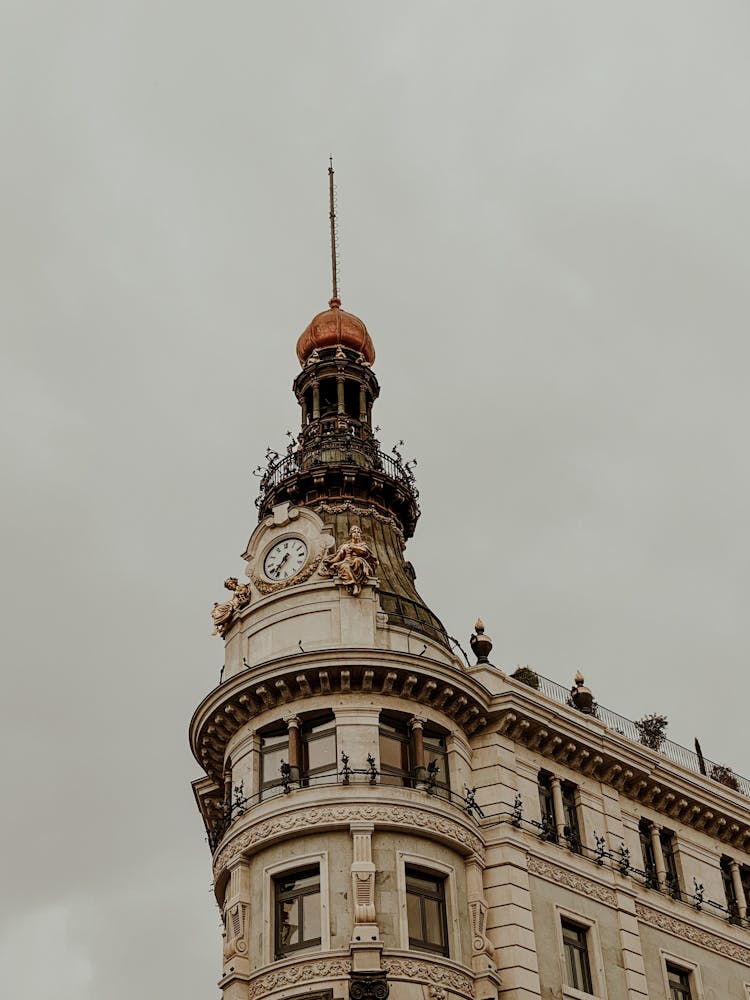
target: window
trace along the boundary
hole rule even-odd
[[[410,735],[408,727],[405,723],[386,717],[381,717],[379,728],[379,744],[381,783],[406,786],[411,786],[410,763]]]
[[[722,856],[720,862],[720,869],[731,922],[739,922],[742,908],[746,914],[750,909],[750,868],[738,865],[742,894],[742,898],[738,900],[732,873],[733,860],[726,856]]]
[[[261,794],[272,788],[281,789],[282,779],[281,764],[289,762],[289,735],[288,730],[285,726],[267,732],[261,735]]]
[[[552,790],[552,775],[545,771],[540,771],[538,777],[538,787],[542,822],[546,839],[557,842],[556,824],[554,810],[554,802]]]
[[[335,781],[337,773],[337,759],[335,717],[330,714],[306,722],[301,729],[302,753],[302,785],[307,786]]]
[[[581,840],[576,799],[576,785],[564,781],[561,786],[564,820],[565,834],[570,850],[576,853],[581,853]]]
[[[445,894],[445,879],[419,869],[406,867],[406,893],[409,946],[416,949],[431,951],[447,956],[449,952],[446,915]]]
[[[660,830],[658,839],[661,849],[662,860],[665,873],[664,884],[659,882],[657,859],[654,852],[653,833],[653,825],[650,820],[642,819],[639,823],[639,832],[647,885],[652,888],[669,892],[673,897],[679,899],[681,894],[680,883],[676,857],[676,839],[673,833],[667,830]]]
[[[436,731],[425,729],[423,735],[423,743],[426,775],[429,776],[431,765],[435,776],[435,784],[437,788],[449,790],[450,786],[447,748],[445,737]]]
[[[655,859],[651,837],[651,824],[649,820],[642,819],[639,823],[639,834],[646,878],[646,883],[649,887],[658,888],[659,886]]]
[[[588,929],[574,923],[566,918],[562,918],[561,923],[567,985],[586,993],[593,993],[591,970],[589,957],[588,938]]]
[[[660,838],[666,873],[666,884],[665,888],[674,898],[679,899],[681,894],[679,878],[676,861],[676,850],[675,837],[673,833],[669,831],[662,830],[660,833]]]
[[[691,976],[689,972],[667,962],[667,979],[669,990],[669,1000],[692,1000],[693,996],[691,989]]]
[[[319,949],[321,945],[321,916],[320,871],[319,867],[309,868],[274,878],[275,913],[274,946],[276,959],[307,950]]]

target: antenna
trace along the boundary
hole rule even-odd
[[[338,299],[338,262],[335,202],[334,173],[332,162],[332,157],[330,157],[328,170],[329,180],[329,209],[330,231],[331,255],[332,277],[332,295],[333,299]]]

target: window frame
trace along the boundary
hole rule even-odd
[[[597,921],[571,909],[555,904],[554,908],[562,991],[562,996],[571,1000],[607,1000],[607,988],[598,925]],[[586,934],[589,968],[591,979],[592,993],[586,992],[569,984],[567,980],[567,966],[562,926],[563,921],[575,925]]]
[[[413,787],[414,783],[412,763],[413,759],[412,738],[408,723],[395,716],[381,712],[378,723],[378,756],[380,776],[380,784],[392,785],[396,787]],[[406,768],[399,768],[383,763],[382,746],[381,740],[385,737],[402,745]],[[386,726],[392,727],[393,732],[383,732]],[[387,778],[401,780],[383,780]]]
[[[417,955],[443,956],[454,962],[462,963],[461,931],[457,908],[456,871],[452,866],[444,864],[433,859],[407,852],[398,851],[396,859],[397,886],[400,918],[399,923],[399,945],[401,950]],[[444,909],[447,949],[447,954],[433,950],[414,948],[410,946],[407,905],[406,872],[407,868],[423,872],[427,877],[443,879],[444,896],[445,902]]]
[[[301,765],[300,770],[300,787],[312,787],[319,783],[314,779],[328,777],[332,779],[331,783],[335,783],[338,775],[338,740],[335,714],[331,712],[326,712],[321,715],[309,717],[303,720],[299,728]],[[332,761],[313,769],[309,768],[308,750],[310,743],[327,738],[332,735],[334,740],[334,751]],[[327,728],[318,733],[311,733],[311,728],[327,722]]]
[[[580,802],[579,788],[575,783],[568,781],[561,781],[561,793],[563,805],[563,816],[566,833],[567,845],[572,853],[582,854],[582,837],[579,806]]]
[[[263,952],[264,964],[271,964],[293,958],[296,954],[309,955],[330,951],[331,945],[329,893],[329,869],[327,852],[318,852],[287,859],[263,868],[263,891],[264,913]],[[320,945],[314,948],[301,947],[281,957],[276,957],[276,906],[277,898],[275,889],[276,881],[310,869],[318,866],[321,915],[321,926]]]
[[[280,771],[273,780],[266,779],[266,757],[280,749],[285,748],[286,763],[289,763],[289,753],[290,739],[288,726],[284,723],[277,722],[267,727],[265,732],[261,731],[258,734],[259,742],[259,800],[269,797],[269,793],[273,794],[272,790],[276,788],[280,794],[283,790],[283,784]],[[283,735],[285,739],[271,747],[264,748],[263,744],[266,739]]]
[[[558,843],[557,829],[551,780],[555,775],[543,768],[537,773],[537,786],[539,798],[541,820],[543,824],[547,819],[548,831],[547,840],[554,843]]]
[[[446,880],[445,876],[408,864],[405,868],[405,884],[407,899],[407,927],[409,934],[409,950],[429,952],[450,958],[450,945],[448,933],[446,897]],[[439,945],[434,944],[425,938],[412,937],[408,919],[408,898],[411,895],[419,900],[421,932],[425,931],[427,920],[425,909],[425,900],[430,900],[438,903],[440,921],[443,944]],[[415,890],[410,887],[410,880],[421,879],[427,882],[434,882],[436,888],[434,892],[427,890]]]
[[[703,986],[700,967],[697,963],[687,960],[664,949],[659,949],[661,959],[665,996],[668,1000],[672,1000],[671,986],[669,982],[669,971],[671,967],[687,976],[690,990],[689,1000],[705,1000],[705,996]]]

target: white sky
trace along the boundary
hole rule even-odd
[[[404,436],[407,456],[416,455],[424,515],[408,551],[423,595],[453,634],[465,639],[479,613],[495,641],[494,662],[508,670],[523,662],[568,685],[579,667],[601,703],[633,718],[654,710],[670,716],[669,735],[748,775],[747,609],[749,593],[748,328],[750,241],[750,8],[743,2],[572,2],[201,3],[4,1],[0,6],[0,201],[2,521],[4,674],[0,721],[4,766],[0,912],[0,985],[15,1000],[84,1000],[213,996],[220,968],[219,920],[210,895],[210,858],[188,783],[198,774],[185,734],[193,707],[217,680],[223,654],[207,617],[254,526],[255,466],[299,419],[291,392],[297,335],[329,297],[326,173],[329,152],[338,168],[343,305],[365,319],[375,342],[382,395],[375,414],[385,448]]]

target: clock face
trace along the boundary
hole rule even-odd
[[[300,538],[293,537],[281,540],[274,544],[266,556],[264,563],[264,574],[273,581],[281,581],[289,579],[294,576],[303,568],[307,555],[307,544]]]

